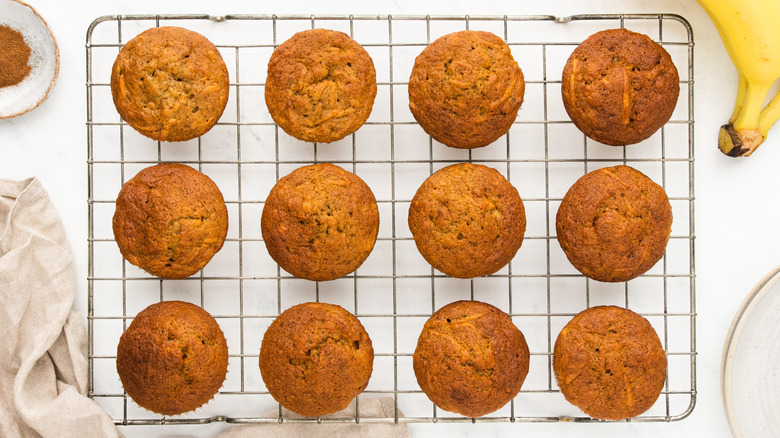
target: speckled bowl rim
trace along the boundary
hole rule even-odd
[[[30,5],[20,0],[0,0],[0,1],[15,2],[30,9],[35,16],[39,19],[51,37],[54,46],[55,62],[55,66],[53,74],[46,91],[40,99],[33,105],[10,114],[0,114],[0,119],[4,119],[16,117],[31,111],[39,107],[49,96],[56,82],[58,76],[60,64],[60,58],[58,45],[55,37],[45,19]]]
[[[750,336],[743,332],[743,326],[750,317],[753,310],[765,299],[771,299],[767,298],[780,279],[780,266],[777,266],[762,278],[746,297],[737,311],[729,328],[725,341],[722,355],[721,372],[721,392],[724,409],[733,437],[740,437],[745,436],[739,428],[740,423],[736,416],[732,394],[732,371],[735,358],[734,353],[742,336]]]

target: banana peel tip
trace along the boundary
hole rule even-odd
[[[746,157],[752,154],[759,145],[763,142],[764,137],[758,130],[747,130],[737,131],[732,123],[722,125],[719,132],[718,145],[720,150],[725,154],[731,157]]]

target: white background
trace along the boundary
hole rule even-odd
[[[732,110],[737,77],[713,25],[694,0],[595,0],[588,2],[565,0],[538,2],[486,0],[410,1],[373,2],[367,1],[318,1],[254,2],[236,0],[171,2],[146,0],[65,2],[57,0],[39,0],[30,2],[47,21],[58,41],[61,59],[59,79],[49,99],[37,110],[11,120],[0,120],[0,177],[15,179],[37,176],[48,190],[64,222],[74,252],[78,291],[74,309],[86,315],[87,229],[87,198],[85,66],[86,27],[99,15],[132,13],[289,14],[408,14],[499,15],[603,13],[662,12],[682,14],[693,25],[695,45],[695,202],[697,317],[697,405],[690,417],[680,422],[643,424],[411,424],[412,436],[549,436],[701,436],[718,437],[730,435],[722,406],[720,376],[723,343],[733,315],[748,292],[778,261],[776,245],[780,237],[777,202],[774,195],[779,192],[780,132],[771,132],[769,140],[751,157],[739,159],[728,158],[716,149],[718,127],[727,120]],[[160,436],[176,434],[211,435],[228,426],[221,424],[180,428],[133,427],[123,431],[131,436]]]

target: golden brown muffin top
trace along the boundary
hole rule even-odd
[[[228,230],[228,214],[221,192],[214,182],[204,174],[188,166],[172,163],[162,163],[142,170],[123,185],[118,195],[113,220],[113,233],[120,251],[127,261],[158,277],[165,278],[184,278],[194,274],[204,267],[222,247]]]
[[[553,365],[559,387],[566,399],[595,419],[616,420],[634,417],[644,412],[654,404],[663,388],[666,375],[667,361],[663,347],[654,329],[646,319],[630,310],[614,306],[599,306],[585,310],[574,317],[561,331],[554,346]]]
[[[126,43],[120,51],[113,65],[111,76],[111,87],[114,104],[122,119],[142,134],[155,140],[170,141],[184,141],[200,136],[213,127],[222,115],[227,102],[229,91],[229,81],[227,68],[217,48],[205,37],[193,31],[177,27],[161,27],[148,29]]]
[[[509,46],[499,37],[489,32],[465,30],[443,36],[431,43],[416,58],[408,86],[410,111],[423,129],[436,140],[448,146],[459,148],[474,148],[488,145],[507,132],[511,126],[523,101],[525,84],[522,72],[512,56]]]
[[[637,143],[651,136],[669,120],[676,106],[679,93],[679,78],[677,70],[669,54],[658,44],[645,35],[620,28],[602,31],[592,35],[579,45],[570,56],[563,70],[562,93],[565,108],[575,125],[590,138],[608,145],[625,145]]]
[[[489,304],[475,301],[459,301],[444,306],[432,315],[424,325],[413,358],[413,367],[419,385],[433,403],[445,410],[471,417],[479,417],[495,411],[503,406],[517,395],[527,375],[529,367],[529,351],[525,338],[506,313]]]
[[[323,163],[301,167],[281,178],[271,191],[264,205],[261,221],[262,235],[270,255],[282,268],[296,277],[319,281],[334,280],[355,271],[371,253],[377,237],[379,222],[378,208],[373,194],[365,182],[356,175],[330,163]]]
[[[338,305],[311,302],[294,306],[283,312],[271,324],[264,335],[261,346],[259,364],[262,377],[271,395],[284,407],[300,415],[314,417],[336,412],[345,409],[354,398],[365,389],[372,373],[374,353],[371,340],[359,320],[353,315]]]
[[[117,349],[117,371],[127,394],[142,407],[162,415],[175,415],[193,410],[208,402],[218,391],[226,377],[228,361],[228,349],[224,335],[216,321],[209,313],[194,304],[178,301],[167,301],[151,305],[137,314],[121,337]]]
[[[524,207],[517,190],[497,170],[483,165],[468,163],[459,163],[441,169],[424,181],[411,201],[408,217],[408,224],[418,249],[425,259],[435,268],[450,276],[461,278],[470,278],[492,274],[510,262],[522,244],[526,222]]]
[[[585,175],[575,182],[564,197],[557,212],[556,225],[558,241],[572,265],[585,275],[596,280],[608,282],[628,281],[648,271],[663,255],[671,233],[672,215],[671,205],[663,188],[637,170],[628,166],[621,165],[595,170]]]
[[[375,69],[371,58],[364,48],[345,33],[326,29],[313,29],[297,33],[280,45],[273,53],[269,61],[265,95],[266,104],[273,119],[285,132],[300,140],[312,142],[334,142],[354,132],[363,125],[370,115],[377,90]]]

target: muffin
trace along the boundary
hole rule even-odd
[[[215,125],[225,109],[229,92],[229,82],[227,68],[217,48],[205,37],[193,31],[177,27],[162,27],[148,29],[126,43],[120,51],[113,65],[111,76],[111,90],[115,107],[123,120],[140,133],[155,140],[168,141],[184,141],[203,135]]]
[[[265,102],[274,121],[288,134],[300,140],[311,142],[333,142],[352,134],[365,123],[371,112],[377,91],[376,73],[372,59],[363,47],[344,33],[325,29],[313,29],[297,33],[278,47],[270,57],[265,88]]]
[[[448,146],[458,148],[475,148],[485,146],[495,141],[509,130],[523,101],[525,85],[523,73],[512,56],[509,46],[499,37],[489,32],[465,30],[443,36],[431,43],[416,58],[408,85],[409,107],[414,117],[423,129],[436,140]]]
[[[365,389],[372,373],[374,355],[371,341],[363,326],[356,317],[338,305],[311,302],[294,306],[281,313],[268,328],[262,340],[259,363],[262,378],[269,392],[282,406],[299,415],[314,417],[336,412],[345,409],[355,397]]]
[[[113,220],[113,233],[120,252],[127,261],[157,277],[172,279],[186,278],[201,270],[222,247],[227,233],[228,225],[228,214],[221,192],[214,182],[204,174],[188,166],[172,163],[162,163],[142,170],[123,185],[118,195]]]
[[[495,273],[512,259],[522,244],[526,222],[524,207],[518,192],[497,170],[483,165],[468,163],[460,163],[443,168],[432,175],[419,187],[411,202],[408,215],[408,224],[419,252],[433,267],[450,276],[460,278],[471,278]]]
[[[194,410],[206,403],[216,394],[226,377],[228,361],[228,350],[225,338],[216,321],[209,313],[194,304],[178,301],[168,301],[154,304],[137,314],[119,340],[116,361],[117,371],[126,392],[137,404],[151,411],[165,415],[175,415]]]
[[[679,92],[679,78],[677,70],[669,54],[658,44],[645,35],[621,28],[602,31],[592,35],[579,45],[570,56],[563,70],[561,90],[565,109],[576,126],[586,135],[592,139],[608,145],[630,145],[647,139],[670,119],[677,103]]]
[[[374,247],[379,227],[379,216],[376,201],[369,187],[358,176],[332,164],[322,163],[302,167],[281,178],[273,188],[265,202],[261,219],[262,236],[271,257],[286,271],[299,278],[318,281],[326,281],[342,277],[356,270],[366,259]]]
[[[619,420],[640,415],[653,405],[663,389],[666,376],[667,362],[664,350],[657,334],[646,319],[630,310],[613,306],[600,306],[588,309],[575,316],[562,330],[555,343],[553,355],[553,367],[560,390],[567,400],[593,418],[607,420]]]
[[[419,385],[430,400],[440,408],[469,417],[479,417],[498,410],[518,394],[527,375],[529,367],[529,350],[523,334],[513,323],[508,315],[492,305],[475,301],[459,301],[447,305],[435,312],[423,327],[413,358],[413,367]]]
[[[663,188],[634,168],[620,165],[596,170],[583,176],[572,185],[564,197],[558,210],[556,220],[557,239],[568,259],[576,269],[588,277],[602,282],[618,282],[630,280],[646,272],[658,262],[663,255],[671,233],[672,217],[671,205]]]

